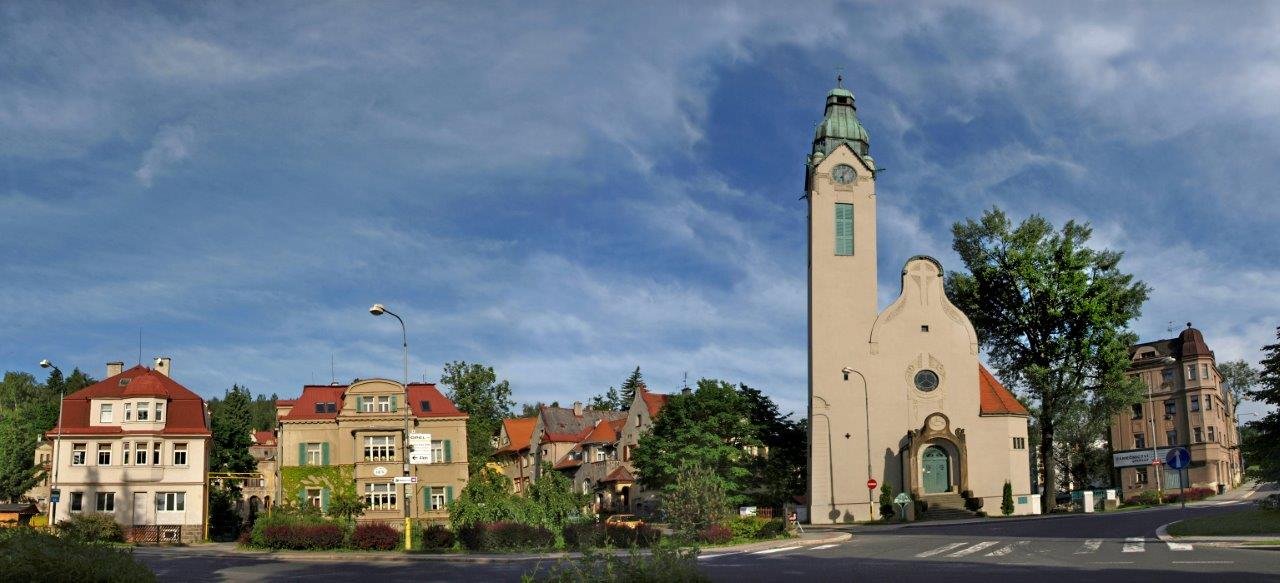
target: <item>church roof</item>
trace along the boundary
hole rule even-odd
[[[1023,416],[1030,415],[1028,411],[1007,388],[1002,385],[980,362],[979,365],[980,415],[1016,415]]]
[[[869,136],[857,118],[854,94],[848,90],[839,86],[830,91],[827,96],[824,117],[815,130],[813,151],[828,155],[841,143],[849,143],[860,156],[868,156]]]

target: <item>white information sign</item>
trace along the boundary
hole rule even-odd
[[[433,463],[432,456],[432,438],[431,434],[412,432],[409,435],[409,444],[410,448],[409,459],[410,464],[417,465],[424,465]]]
[[[415,476],[397,476],[393,478],[393,483],[398,484],[410,484],[417,483],[419,477]]]
[[[1121,467],[1150,466],[1155,459],[1164,460],[1170,448],[1161,448],[1156,450],[1155,456],[1153,456],[1153,450],[1149,449],[1126,451],[1113,454],[1113,467]]]

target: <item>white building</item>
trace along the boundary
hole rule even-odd
[[[54,477],[52,487],[60,492],[60,500],[54,505],[55,521],[67,520],[73,513],[110,513],[125,529],[126,537],[137,542],[187,542],[203,539],[208,453],[211,436],[203,399],[170,378],[170,359],[160,358],[155,369],[139,366],[124,371],[122,363],[108,363],[107,379],[64,397],[61,424],[45,434],[54,447]]]

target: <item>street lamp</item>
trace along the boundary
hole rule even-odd
[[[56,512],[56,505],[54,493],[57,489],[57,482],[60,442],[63,426],[63,402],[65,398],[65,382],[60,385],[59,396],[59,405],[58,428],[51,460],[52,472],[50,491],[49,517],[48,524],[51,528],[55,524]],[[41,368],[55,370],[61,376],[62,372],[59,368],[47,359],[43,359],[38,363]]]
[[[404,370],[403,380],[404,398],[404,424],[401,453],[403,462],[402,466],[403,476],[410,476],[410,466],[408,457],[409,443],[409,414],[410,406],[408,389],[409,375],[407,335],[406,327],[402,318],[379,303],[375,303],[369,309],[370,314],[377,317],[386,314],[395,317],[400,323],[402,330],[403,364]],[[409,550],[411,546],[409,494],[412,485],[405,482],[401,502],[404,510],[405,530],[405,549]]]
[[[866,451],[868,480],[873,478],[872,472],[871,439],[869,409],[869,389],[867,380],[861,372],[846,366],[842,370],[844,380],[847,381],[850,374],[857,374],[862,380],[864,387],[864,406],[866,437]],[[868,488],[869,520],[875,520],[874,490]]]

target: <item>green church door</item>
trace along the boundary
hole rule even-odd
[[[949,457],[944,450],[936,446],[930,446],[924,451],[922,464],[924,488],[926,494],[943,493],[949,491],[950,487],[949,478],[950,474]]]

